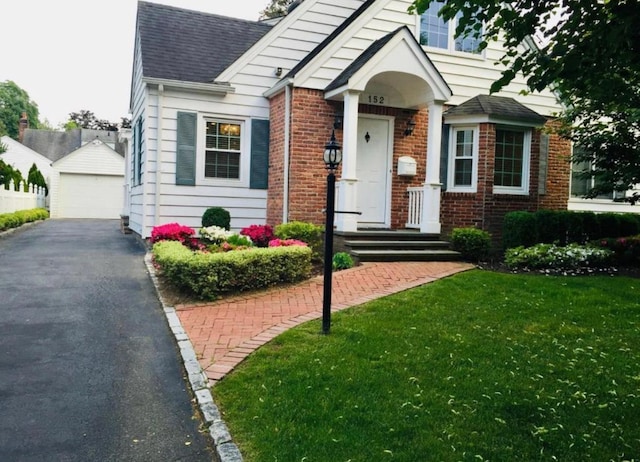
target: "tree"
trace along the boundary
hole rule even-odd
[[[40,124],[39,119],[39,112],[37,104],[31,100],[27,92],[12,81],[8,80],[4,82],[0,82],[0,135],[7,135],[14,139],[18,139],[20,118],[23,112],[27,113],[30,128],[39,128]]]
[[[10,186],[11,181],[13,181],[15,191],[19,191],[22,184],[23,184],[24,180],[22,173],[11,165],[7,164],[0,159],[0,183],[4,188],[8,190]]]
[[[27,182],[28,185],[34,185],[45,189],[45,195],[48,195],[48,187],[45,179],[43,175],[36,165],[37,164],[33,163],[28,173]]]
[[[116,123],[110,122],[104,119],[98,119],[91,110],[81,110],[78,112],[73,112],[69,114],[69,120],[64,126],[65,130],[70,130],[76,128],[93,129],[97,130],[114,131],[118,131],[118,124]]]
[[[592,197],[615,190],[624,191],[640,182],[640,26],[640,9],[636,0],[516,0],[506,4],[496,0],[445,0],[439,14],[447,21],[459,16],[456,34],[472,34],[483,39],[479,49],[484,49],[491,40],[504,39],[505,52],[500,61],[506,67],[500,78],[490,87],[493,94],[506,86],[520,72],[526,77],[529,90],[533,92],[550,87],[557,93],[565,108],[558,116],[563,126],[558,132],[580,146],[574,155],[574,161],[589,161],[594,169],[584,174],[595,177],[595,185],[585,197]],[[434,0],[416,0],[410,8],[412,12],[423,13]],[[534,36],[539,40],[539,46],[532,46]]]
[[[287,14],[289,6],[295,1],[293,0],[270,0],[269,4],[260,14],[261,19],[273,18],[283,16]]]

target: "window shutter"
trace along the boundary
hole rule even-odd
[[[546,133],[540,133],[540,148],[539,171],[539,182],[538,193],[541,195],[545,195],[547,192],[546,185],[547,187],[548,171],[549,147],[549,135]]]
[[[195,186],[196,164],[196,142],[197,126],[196,113],[178,112],[177,117],[177,138],[176,161],[176,185]]]
[[[447,188],[448,164],[449,156],[449,144],[450,124],[443,124],[442,129],[441,147],[440,168],[440,182],[442,185],[441,190],[446,192]]]
[[[270,125],[269,120],[257,119],[252,119],[251,142],[251,158],[250,189],[268,189],[269,146]]]

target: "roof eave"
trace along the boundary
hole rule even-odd
[[[161,85],[166,89],[185,90],[195,92],[221,95],[232,94],[237,90],[228,83],[215,83],[192,82],[176,80],[147,77],[142,77],[142,82],[148,85]]]
[[[283,91],[288,86],[293,85],[294,80],[291,78],[285,78],[280,80],[273,86],[269,89],[264,92],[263,95],[266,98],[271,98],[277,95]]]

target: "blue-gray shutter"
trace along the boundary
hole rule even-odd
[[[268,189],[269,147],[270,124],[269,120],[259,119],[253,119],[251,133],[251,155],[250,186],[251,189]]]
[[[197,120],[196,113],[178,112],[177,117],[177,138],[176,161],[176,185],[195,186],[196,166],[196,149],[197,127]]]
[[[441,190],[446,192],[447,186],[448,167],[449,153],[449,146],[450,124],[443,124],[442,129],[441,147],[440,160],[440,182],[442,185]]]

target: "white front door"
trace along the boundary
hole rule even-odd
[[[358,211],[362,213],[358,220],[360,227],[389,227],[390,223],[389,197],[390,193],[390,176],[392,149],[392,118],[376,118],[361,116],[358,121],[358,142],[356,167]]]

